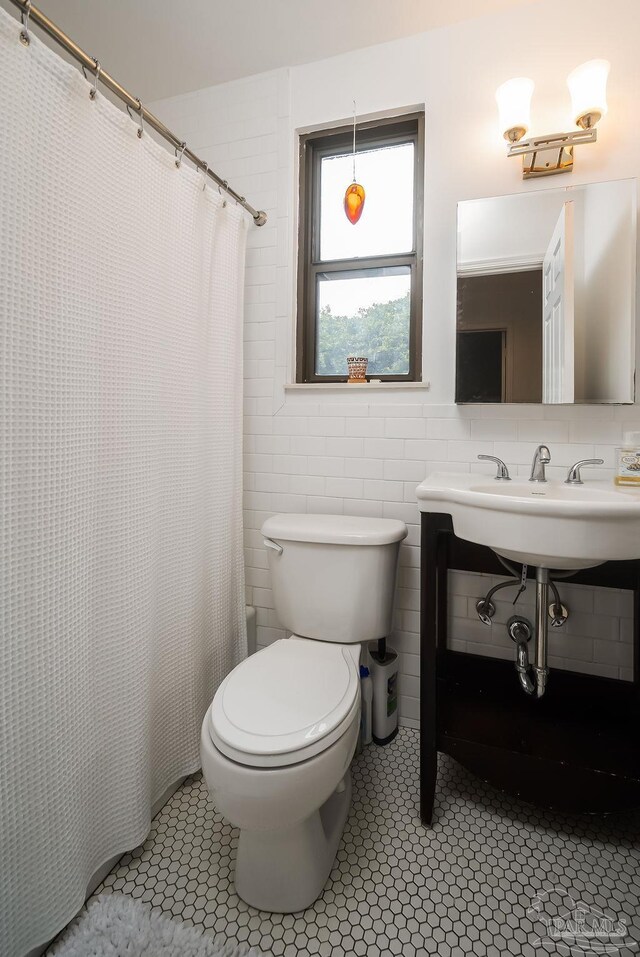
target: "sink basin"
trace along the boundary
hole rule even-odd
[[[594,566],[610,560],[640,559],[640,489],[617,487],[606,481],[585,481],[583,485],[572,486],[556,481],[535,484],[525,480],[502,482],[489,479],[483,475],[436,473],[426,478],[416,489],[420,511],[449,513],[452,517],[454,532],[460,538],[490,547],[498,554],[514,561],[555,569],[580,569]]]

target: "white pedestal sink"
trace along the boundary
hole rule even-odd
[[[530,482],[526,480],[498,481],[484,475],[436,473],[426,478],[416,489],[420,511],[451,513],[454,532],[459,538],[487,546],[505,558],[543,568],[575,570],[595,566],[609,560],[640,560],[640,489],[618,487],[606,481],[586,481],[581,485],[568,485],[560,481]]]

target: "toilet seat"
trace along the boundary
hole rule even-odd
[[[249,767],[281,767],[302,762],[324,750],[345,733],[359,713],[359,648],[292,636],[278,641],[242,662],[225,678],[215,696],[209,712],[208,725],[213,744],[228,758]]]

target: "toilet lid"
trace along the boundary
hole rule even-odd
[[[282,764],[304,759],[292,753],[303,751],[332,735],[352,712],[358,700],[359,674],[356,662],[349,649],[339,644],[311,640],[293,636],[288,639],[282,639],[246,659],[229,674],[216,693],[210,712],[212,738],[219,748],[231,758],[239,752],[244,764],[274,764],[274,758],[280,757]]]

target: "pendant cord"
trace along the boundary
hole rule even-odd
[[[354,98],[353,103],[353,181],[355,184],[356,180],[355,162],[356,158],[356,102]]]

